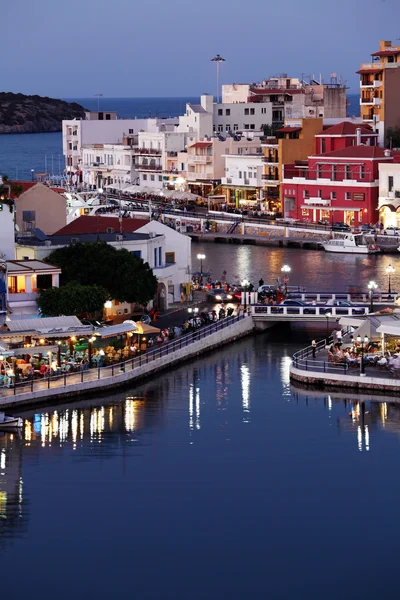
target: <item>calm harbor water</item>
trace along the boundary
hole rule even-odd
[[[246,598],[376,599],[393,597],[399,530],[396,517],[400,484],[395,474],[399,457],[400,410],[397,404],[367,402],[364,414],[353,397],[304,391],[290,386],[288,375],[289,358],[297,345],[270,341],[262,335],[244,340],[127,392],[102,399],[23,412],[25,425],[20,438],[7,435],[0,438],[0,564],[5,577],[1,586],[4,597],[25,598],[41,586],[40,597],[75,598],[195,599]]]

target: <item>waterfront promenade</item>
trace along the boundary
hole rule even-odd
[[[158,372],[234,341],[249,334],[253,329],[253,320],[243,313],[237,316],[227,317],[213,324],[199,329],[132,359],[111,366],[82,370],[78,373],[49,376],[38,379],[33,379],[28,382],[18,383],[9,388],[1,387],[0,398],[0,408],[37,404],[61,398],[86,395],[93,393],[98,394],[112,388],[122,387],[148,377],[153,377]]]

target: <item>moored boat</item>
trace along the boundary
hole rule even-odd
[[[322,245],[327,252],[345,253],[365,254],[378,253],[380,250],[378,245],[367,242],[364,235],[360,234],[347,234],[342,237],[334,238],[323,244]]]
[[[15,429],[20,428],[23,426],[23,422],[22,418],[9,415],[4,414],[6,413],[0,412],[0,430],[9,429]]]

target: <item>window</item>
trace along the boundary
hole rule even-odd
[[[162,176],[158,176],[158,179],[161,183],[162,179]]]
[[[108,113],[106,113],[106,120],[111,120],[111,115]]]
[[[175,253],[173,252],[166,252],[165,255],[165,263],[168,264],[174,264],[175,262]]]
[[[360,179],[363,179],[365,176],[365,167],[366,166],[362,165],[360,167]]]
[[[309,190],[304,190],[303,193],[303,197],[305,198],[309,198]]]
[[[213,125],[213,130],[214,134],[216,131],[216,127],[217,126]]]
[[[346,200],[350,200],[352,199],[352,195],[351,192],[346,192],[345,194],[345,198]]]
[[[322,191],[320,188],[318,191],[318,198],[322,198]]]
[[[249,115],[249,109],[247,108],[244,109],[244,114],[247,115]]]
[[[234,124],[233,126],[233,130],[236,131],[238,131],[238,124]]]
[[[337,167],[338,166],[334,165],[332,167],[332,180],[335,181],[337,180]]]
[[[345,165],[345,178],[346,180],[350,180],[351,178],[351,172],[350,165]]]
[[[230,109],[226,109],[226,113],[225,111],[226,116],[230,116]]]
[[[248,124],[244,124],[244,129],[248,130],[249,129],[249,125]]]
[[[218,126],[218,132],[223,132],[223,126],[224,125],[220,124]]]
[[[231,130],[231,128],[230,124],[226,124],[226,130],[227,132]]]
[[[266,108],[264,107],[265,108],[261,108],[261,112],[262,114],[266,114]]]
[[[158,254],[157,250],[159,249],[155,248],[154,249],[154,267],[157,267],[157,260]]]
[[[133,255],[139,257],[137,258],[141,258],[141,251],[139,250],[136,250],[129,252]]]
[[[159,266],[163,265],[162,264],[162,247],[159,247],[158,250],[158,256]]]
[[[248,179],[251,179],[253,176],[252,172],[250,170],[248,173]]]
[[[322,178],[322,165],[318,164],[317,167],[317,177],[318,179]]]
[[[134,130],[133,129],[129,129],[129,134],[133,134],[134,132]]]
[[[250,110],[250,115],[254,115],[255,114],[255,110],[256,109],[252,108]]]
[[[239,179],[243,178],[242,177],[242,171],[239,171]]]
[[[155,181],[155,177],[152,173],[152,175],[150,175],[150,179],[151,181]]]
[[[247,177],[246,176],[246,172],[243,172],[243,178],[246,179]]]
[[[388,191],[391,192],[393,191],[393,176],[388,176]]]
[[[322,137],[320,146],[321,150],[321,153],[325,153],[326,151],[326,140],[327,139],[323,138]]]
[[[147,174],[143,174],[143,180],[146,181],[147,181]]]
[[[223,109],[218,109],[218,116],[222,116],[223,114]]]
[[[254,130],[255,128],[255,124],[251,124],[250,127],[250,129]]]
[[[335,192],[331,192],[331,199],[336,199],[337,195],[337,193]]]

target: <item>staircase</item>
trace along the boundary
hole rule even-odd
[[[236,228],[237,228],[241,221],[237,219],[230,225],[227,231],[227,234],[231,234],[235,232]]]

